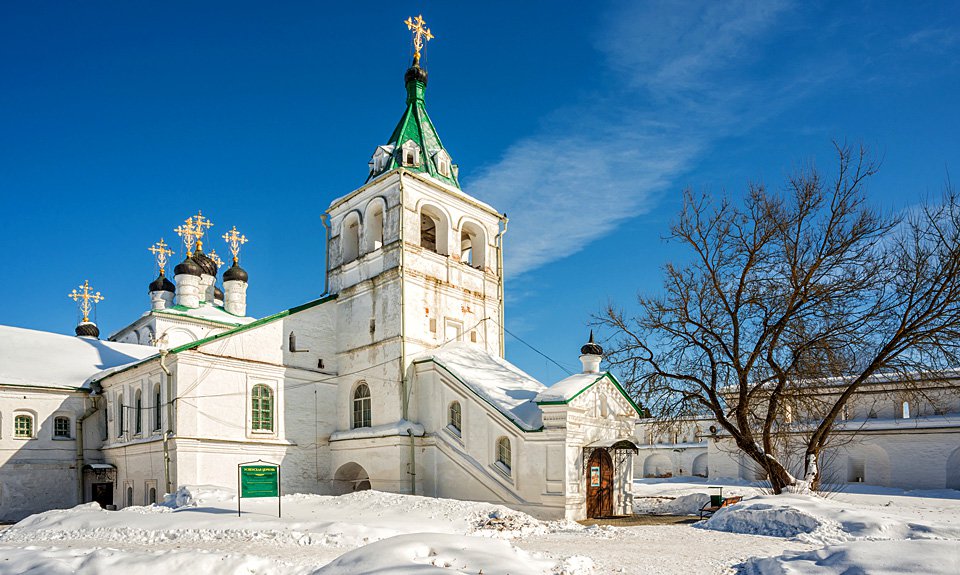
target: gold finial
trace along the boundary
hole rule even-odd
[[[421,14],[415,18],[409,17],[404,23],[413,35],[413,43],[415,50],[413,66],[418,66],[421,54],[421,51],[424,46],[425,42],[434,38],[429,28],[424,27],[425,22]]]
[[[198,214],[186,219],[183,225],[177,227],[173,230],[182,238],[187,251],[187,256],[192,256],[195,243],[198,250],[202,250],[202,239],[206,233],[206,230],[214,225],[210,220],[202,216],[202,212],[198,209]]]
[[[173,254],[173,251],[169,249],[163,238],[161,240],[149,248],[147,250],[154,254],[158,266],[160,271],[160,275],[165,275],[165,268],[167,261],[167,257]]]
[[[88,280],[85,280],[83,284],[78,288],[82,291],[75,289],[67,296],[79,304],[79,308],[83,316],[83,323],[89,322],[89,317],[90,313],[93,309],[95,304],[105,299],[100,292],[93,293],[89,285]]]
[[[233,256],[233,264],[237,263],[241,245],[245,244],[249,240],[243,235],[238,233],[235,226],[221,237],[228,243],[231,252]]]
[[[215,250],[211,250],[207,255],[216,265],[218,268],[222,266],[224,262],[223,261],[216,252]]]

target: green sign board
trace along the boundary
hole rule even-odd
[[[267,465],[240,465],[240,497],[245,498],[268,497],[279,497],[279,480],[278,467]]]

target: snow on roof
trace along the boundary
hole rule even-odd
[[[34,387],[81,388],[90,377],[102,371],[138,361],[157,353],[157,349],[151,346],[119,343],[15,327],[0,325],[0,385],[13,385]]]
[[[415,363],[432,361],[443,367],[478,395],[524,430],[537,430],[542,428],[542,412],[533,400],[547,388],[543,384],[503,359],[488,353],[477,346],[466,343],[451,343],[439,349],[427,352],[415,359]]]
[[[598,381],[607,374],[603,373],[578,373],[570,376],[554,384],[542,392],[538,394],[534,401],[538,403],[567,402],[584,390]]]

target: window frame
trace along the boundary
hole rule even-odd
[[[134,435],[140,435],[143,431],[143,412],[142,405],[143,407],[142,390],[136,389],[134,396],[135,401],[134,406],[135,411],[134,416]]]
[[[498,468],[509,476],[512,476],[512,443],[509,437],[504,435],[498,437],[495,443],[495,463]],[[504,451],[506,456],[506,462],[504,459]],[[506,446],[504,450],[504,445]]]
[[[154,384],[154,399],[155,403],[154,408],[154,422],[153,431],[158,432],[162,430],[162,398],[161,387],[159,383]]]
[[[459,400],[453,400],[448,404],[447,415],[447,428],[458,436],[462,436],[462,405]]]
[[[350,429],[359,429],[372,427],[372,393],[369,386],[366,382],[360,381],[355,387],[351,395],[351,413]],[[365,395],[360,394],[365,390]]]
[[[272,434],[276,433],[276,394],[274,389],[269,385],[265,383],[256,383],[251,387],[250,396],[250,421],[251,431],[256,434]],[[263,416],[265,412],[268,416],[268,421],[265,422]],[[266,390],[266,398],[262,394],[262,390]],[[265,398],[268,403],[266,409],[264,405]],[[269,427],[265,427],[265,423],[269,423]]]
[[[53,423],[52,438],[55,440],[67,440],[72,439],[72,423],[70,418],[65,415],[55,415],[53,419]],[[63,421],[66,421],[66,434],[64,435],[58,433],[58,423]]]
[[[14,439],[28,440],[36,438],[35,416],[31,413],[21,412],[14,413],[13,424],[13,435]],[[20,421],[27,421],[27,435],[23,434],[19,425],[18,425]]]

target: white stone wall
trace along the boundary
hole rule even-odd
[[[54,508],[66,508],[78,504],[77,491],[77,420],[85,411],[88,400],[86,392],[52,389],[0,386],[0,521],[17,521],[31,514]],[[33,437],[29,439],[14,437],[14,418],[19,414],[29,414],[33,419]],[[100,438],[93,424],[85,423],[85,453],[91,457],[97,457]],[[70,439],[53,438],[54,419],[57,415],[70,418]]]

